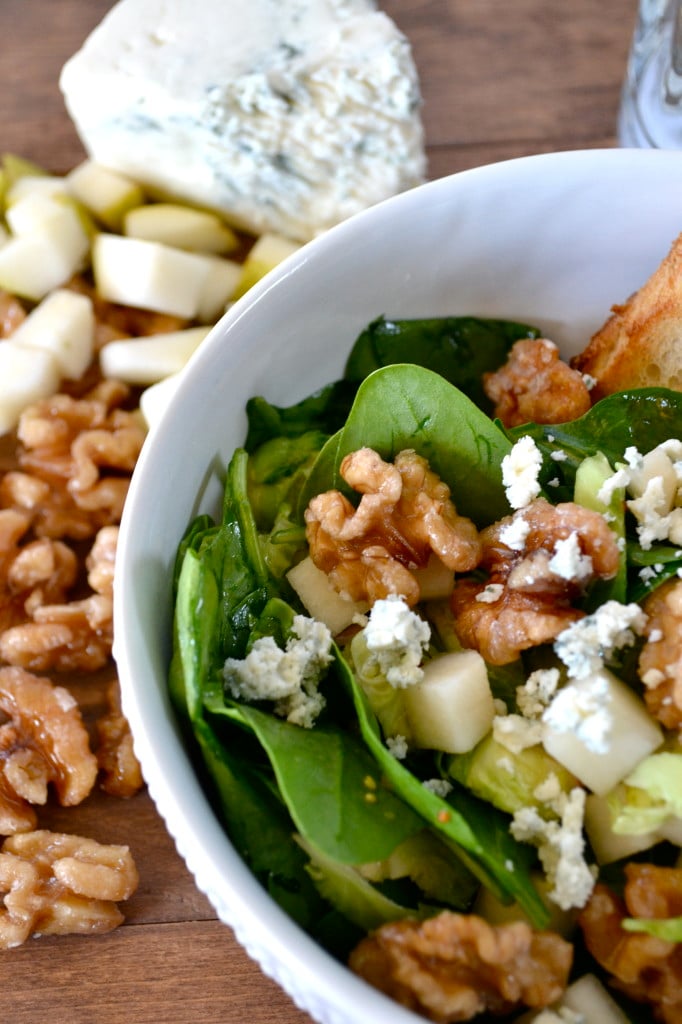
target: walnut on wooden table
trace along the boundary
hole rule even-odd
[[[91,791],[97,776],[97,761],[90,749],[89,739],[77,702],[65,688],[55,685],[48,679],[32,675],[19,668],[7,666],[0,668],[0,715],[4,721],[0,725],[0,834],[6,835],[35,828],[36,816],[32,807],[46,803],[49,785],[53,786],[58,800],[64,806],[72,806],[81,802]]]
[[[446,911],[422,922],[406,920],[385,924],[360,942],[351,955],[349,963],[352,970],[401,1004],[433,1021],[445,1024],[469,1020],[483,1012],[499,1015],[528,1007],[541,1008],[555,1002],[564,991],[572,961],[573,947],[558,935],[550,932],[535,932],[525,921],[493,926],[480,917]]]
[[[7,838],[0,851],[0,892],[5,907],[0,911],[0,950],[19,946],[32,935],[77,934],[96,934],[110,931],[123,922],[123,916],[116,903],[128,899],[137,888],[139,876],[128,846],[100,844],[93,839],[40,830],[36,830]]]
[[[401,594],[409,605],[417,604],[421,589],[412,571],[426,565],[432,552],[452,571],[466,571],[474,567],[481,553],[476,527],[471,521],[457,513],[448,487],[429,467],[428,462],[413,450],[399,452],[392,464],[384,461],[373,449],[364,448],[346,455],[341,464],[340,474],[350,487],[362,495],[357,509],[340,491],[325,492],[312,499],[305,513],[306,533],[313,562],[326,573],[336,589],[357,601],[367,600],[370,604],[391,594]]]
[[[482,556],[479,567],[488,573],[484,582],[470,579],[457,580],[451,601],[457,635],[465,647],[478,649],[488,663],[501,665],[514,661],[522,650],[553,640],[564,628],[585,614],[572,605],[592,580],[613,578],[619,566],[619,552],[616,539],[602,515],[571,502],[552,505],[544,499],[536,499],[527,506],[481,531]],[[562,546],[566,544],[569,557],[562,559]]]
[[[144,784],[140,765],[134,753],[133,739],[129,724],[123,713],[121,706],[120,688],[118,680],[114,680],[107,689],[108,711],[96,721],[98,743],[96,754],[101,774],[101,787],[109,794],[124,798],[129,798],[139,791]]]
[[[4,630],[0,635],[0,658],[7,664],[21,667],[33,672],[91,672],[103,667],[110,657],[113,639],[113,572],[118,526],[100,529],[86,560],[88,571],[88,581],[94,592],[79,600],[43,604],[35,602],[27,611],[31,614],[25,621]]]

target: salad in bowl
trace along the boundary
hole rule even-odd
[[[681,707],[676,672],[682,569],[682,395],[658,379],[614,385],[602,365],[623,365],[639,342],[633,325],[649,314],[649,337],[670,320],[670,303],[651,304],[652,284],[608,318],[610,303],[670,270],[655,269],[675,237],[668,218],[654,216],[679,169],[674,155],[597,153],[520,160],[430,184],[355,218],[304,248],[236,305],[187,367],[173,404],[146,444],[128,497],[120,545],[116,634],[125,705],[151,792],[201,886],[267,971],[320,1020],[485,1019],[572,1021],[680,1020]],[[620,217],[636,195],[648,251],[621,253]]]

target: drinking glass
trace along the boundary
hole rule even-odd
[[[678,149],[682,148],[682,0],[640,0],[637,22],[630,52],[623,88],[618,123],[618,137],[621,146]]]

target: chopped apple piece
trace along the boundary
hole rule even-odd
[[[447,567],[436,555],[432,553],[425,567],[421,569],[411,570],[419,585],[421,601],[437,600],[449,597],[454,588],[454,572]]]
[[[259,237],[249,252],[242,266],[242,275],[234,296],[235,299],[240,297],[271,270],[300,247],[300,245],[282,236],[270,233],[266,233]]]
[[[663,734],[649,713],[644,703],[630,688],[607,669],[602,669],[587,680],[580,680],[566,688],[592,684],[602,692],[603,710],[609,721],[608,736],[602,749],[589,740],[588,730],[565,728],[559,723],[550,725],[545,717],[543,744],[548,753],[577,777],[589,790],[603,796],[612,789],[645,757],[653,752],[663,742]]]
[[[560,1001],[559,1006],[564,1007],[581,1016],[585,1024],[629,1024],[629,1019],[616,1003],[600,981],[593,974],[586,974],[569,986]]]
[[[155,426],[171,403],[180,382],[181,372],[167,377],[157,383],[145,388],[140,397],[140,411],[149,429]]]
[[[140,185],[123,175],[90,160],[86,160],[67,175],[66,182],[72,194],[100,221],[111,230],[117,231],[121,229],[125,215],[132,209],[144,203],[145,195]]]
[[[197,316],[207,278],[210,272],[212,257],[191,253],[159,243],[104,233],[96,235],[92,249],[92,262],[97,291],[102,297],[111,301],[191,319]]]
[[[15,427],[24,409],[30,404],[48,396],[57,390],[60,379],[59,366],[53,354],[47,350],[14,343],[10,340],[0,341],[0,433],[7,433]]]
[[[11,238],[0,249],[0,288],[32,301],[40,301],[52,290],[64,284],[75,272],[73,255],[68,245],[60,245],[58,241],[37,235]]]
[[[92,361],[95,321],[92,302],[89,297],[66,289],[57,289],[47,296],[12,333],[12,342],[46,350],[52,353],[58,365],[61,376],[70,379],[79,379]]]
[[[8,208],[26,196],[37,194],[52,198],[56,196],[64,196],[69,194],[68,187],[64,178],[42,174],[40,175],[25,175],[17,179],[12,185],[7,188],[5,195],[5,203]]]
[[[151,385],[181,370],[209,332],[210,328],[202,326],[144,337],[113,341],[105,345],[100,352],[100,368],[105,377],[116,378],[130,384]]]
[[[154,241],[187,250],[207,253],[222,254],[234,251],[240,243],[235,232],[221,221],[217,214],[173,203],[156,203],[139,206],[125,214],[122,233],[129,236]]]
[[[407,715],[412,731],[414,744],[419,747],[444,751],[448,753],[464,753],[472,749],[491,728],[495,711],[485,663],[478,651],[464,650],[437,656],[423,666],[424,674],[421,681],[404,690]]]
[[[197,313],[197,319],[204,323],[214,323],[225,311],[229,302],[233,298],[242,270],[241,265],[232,260],[219,257],[207,257],[210,261],[210,268],[201,293]]]
[[[310,557],[306,557],[287,573],[287,579],[298,595],[305,608],[311,616],[327,625],[332,635],[336,636],[355,621],[357,617],[366,614],[369,606],[365,603],[360,603],[342,595],[334,588],[326,573],[319,569]]]
[[[585,830],[596,859],[599,865],[609,864],[649,848],[661,841],[663,837],[658,831],[636,835],[630,834],[617,834],[613,831],[611,823],[611,813],[607,799],[603,796],[589,794],[586,799],[584,818]]]

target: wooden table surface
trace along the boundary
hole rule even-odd
[[[139,890],[123,908],[127,922],[108,936],[34,939],[20,948],[0,954],[0,985],[3,1018],[13,1024],[33,1024],[46,1018],[53,1024],[165,1024],[310,1023],[309,1019],[249,959],[194,885],[145,792],[125,802],[97,793],[76,809],[48,808],[40,817],[40,826],[90,835],[104,842],[129,843],[140,871]],[[385,0],[379,5],[395,19],[411,41],[422,84],[430,178],[489,162],[531,153],[615,145],[615,123],[621,82],[636,12],[636,0],[576,0],[561,5],[548,0]],[[84,156],[61,100],[57,81],[60,67],[109,8],[112,0],[0,0],[0,151],[20,153],[59,173],[75,165]],[[98,710],[102,687],[90,682],[77,695],[87,709]]]

